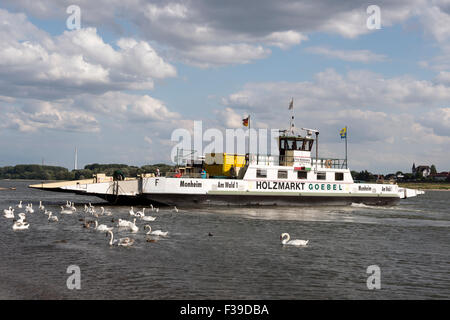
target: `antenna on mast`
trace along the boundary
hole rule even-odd
[[[293,108],[294,106],[293,102],[293,98],[291,98],[291,103],[290,101],[289,108],[287,109],[292,110],[292,113],[290,122],[290,126],[289,130],[291,134],[294,134],[295,129],[294,118],[294,112]]]

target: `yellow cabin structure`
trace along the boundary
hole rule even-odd
[[[217,176],[223,176],[230,177],[234,175],[237,176],[239,172],[240,168],[244,167],[246,162],[245,155],[241,155],[228,153],[206,153],[205,156],[205,169],[210,177]]]

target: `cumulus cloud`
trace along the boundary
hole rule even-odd
[[[420,121],[423,125],[433,129],[433,131],[440,135],[450,137],[450,106],[445,108],[441,108],[425,113],[420,119]]]
[[[386,78],[379,74],[364,70],[356,70],[350,71],[343,75],[331,68],[316,74],[313,81],[295,82],[279,82],[249,83],[245,85],[243,89],[230,95],[223,100],[224,104],[228,106],[255,108],[267,108],[267,110],[282,105],[283,101],[288,105],[287,97],[294,97],[295,105],[300,109],[331,110],[349,106],[364,107],[373,110],[398,110],[407,111],[411,108],[424,107],[429,108],[446,103],[450,97],[450,87],[440,84],[405,76]]]
[[[44,130],[73,131],[76,132],[98,132],[100,129],[97,119],[91,114],[84,112],[64,110],[58,103],[53,103],[38,101],[33,102],[28,102],[28,105],[24,107],[3,105],[2,108],[11,110],[4,114],[0,114],[0,119],[2,119],[2,128],[16,129],[22,132],[34,132]]]
[[[2,25],[0,29],[0,38],[2,42],[0,49],[0,101],[3,105],[0,116],[4,119],[3,128],[15,129],[25,133],[43,129],[88,132],[99,132],[103,119],[120,119],[124,121],[168,121],[179,118],[178,114],[170,111],[162,101],[145,94],[127,94],[122,90],[144,90],[153,89],[155,80],[176,76],[176,68],[159,56],[148,42],[127,37],[119,38],[114,46],[105,42],[94,27],[71,31],[66,31],[54,37],[33,25],[24,14],[9,12],[0,8],[0,18]]]
[[[185,0],[159,1],[131,0],[126,3],[117,0],[109,1],[104,0],[94,1],[81,0],[76,3],[81,7],[83,26],[95,26],[101,24],[119,34],[126,33],[130,26],[144,39],[149,42],[155,41],[169,50],[173,56],[182,61],[203,67],[216,65],[246,63],[269,55],[271,46],[287,49],[308,39],[307,35],[316,32],[325,32],[349,38],[354,38],[371,32],[366,25],[368,16],[366,10],[368,3],[363,1],[337,1],[324,0],[307,3],[291,0],[279,2],[268,0],[255,0],[242,2],[201,0]],[[385,0],[377,3],[382,10],[382,25],[386,27],[420,14],[427,4],[424,0],[406,1],[402,0],[394,2]],[[69,3],[56,0],[14,0],[5,0],[5,6],[24,11],[41,18],[66,18],[65,9]],[[254,48],[257,52],[250,55],[247,48]],[[126,16],[126,26],[118,22]],[[220,52],[216,55],[210,55],[214,49]],[[244,48],[244,54],[239,53]]]
[[[111,90],[133,90],[152,89],[154,85],[154,79],[162,79],[176,76],[176,69],[162,59],[148,43],[130,38],[122,38],[117,41],[118,50],[106,43],[97,33],[96,28],[89,28],[65,32],[59,36],[53,37],[38,29],[25,19],[24,14],[16,14],[0,9],[0,19],[9,27],[0,29],[0,38],[4,40],[0,49],[0,94],[7,94],[26,97],[34,97],[41,96],[59,98],[78,92],[105,92]]]
[[[74,99],[72,103],[92,113],[96,113],[115,118],[127,119],[131,121],[167,121],[180,118],[179,114],[175,112],[171,112],[162,101],[151,97],[147,95],[134,95],[121,92],[108,92],[102,95],[82,95]]]

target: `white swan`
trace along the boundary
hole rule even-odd
[[[5,209],[3,210],[4,214],[4,217],[10,219],[14,219],[14,208],[13,210],[10,206],[9,209]]]
[[[140,218],[142,219],[141,220],[149,222],[156,220],[156,217],[150,216],[144,216]]]
[[[68,208],[71,208],[72,205],[70,204],[72,203],[67,200],[66,201],[66,205],[64,205]]]
[[[72,214],[73,212],[73,210],[69,209],[65,209],[64,206],[61,206],[61,212],[59,213],[64,214]]]
[[[16,221],[23,222],[24,222],[26,218],[26,217],[25,213],[19,213],[18,215],[19,219]]]
[[[177,212],[178,214],[179,211],[177,207],[175,205],[173,211]]]
[[[32,203],[31,203],[27,205],[25,209],[25,212],[28,213],[34,213],[34,209],[32,207]]]
[[[132,222],[125,220],[119,219],[118,222],[118,227],[129,227]]]
[[[134,218],[133,222],[128,222],[128,224],[127,228],[130,229],[131,232],[135,233],[139,231],[139,229],[136,225],[136,218]]]
[[[139,230],[139,226],[138,228],[135,224],[131,224],[133,225],[130,225],[130,231],[133,233],[137,233]]]
[[[145,234],[149,235],[164,236],[164,237],[168,235],[168,231],[164,232],[162,230],[158,230],[152,231],[151,226],[147,224],[147,225],[144,226],[144,229],[149,229],[149,231]]]
[[[22,199],[19,203],[20,204],[15,205],[19,208],[22,208],[23,207],[22,204]]]
[[[101,215],[105,215],[108,216],[112,215],[112,212],[109,210],[105,210],[104,207],[101,207]]]
[[[21,221],[16,221],[13,225],[13,230],[24,230],[29,228],[29,223]]]
[[[5,209],[3,210],[4,214],[9,214],[14,212],[14,210],[10,205],[8,209]]]
[[[139,217],[141,217],[145,216],[145,208],[143,208],[142,211],[135,212],[137,213],[135,215]]]
[[[114,236],[112,231],[107,231],[107,232],[111,237],[109,243],[109,245],[114,246],[112,245],[123,246],[128,247],[133,245],[134,243],[134,239],[128,237],[124,238],[120,238],[119,240],[115,240],[114,242]]]
[[[88,208],[88,213],[92,214],[93,216],[96,212],[95,207],[93,206],[89,203],[90,206]]]
[[[44,214],[48,216],[48,215],[52,214],[52,212],[47,210],[48,209],[45,209]]]
[[[96,219],[95,221],[95,228],[93,228],[97,231],[102,232],[112,231],[113,229],[113,227],[106,227],[108,226],[104,224],[98,225],[98,221]]]
[[[74,202],[72,202],[70,207],[68,208],[75,212],[77,210],[75,206]]]
[[[40,201],[39,208],[40,210],[44,210],[46,208],[42,205],[42,201]]]
[[[48,217],[48,221],[53,222],[58,222],[59,220],[57,216],[53,216],[51,211],[50,213],[49,211]]]
[[[132,206],[131,209],[129,211],[129,215],[131,216],[135,216],[136,215]]]
[[[301,246],[305,246],[308,244],[309,240],[290,240],[290,236],[288,233],[284,233],[280,236],[280,240],[282,240],[282,244],[285,245]]]

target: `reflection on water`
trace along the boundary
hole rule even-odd
[[[407,199],[392,207],[378,207],[355,204],[345,207],[277,207],[180,209],[178,213],[166,208],[150,214],[158,218],[153,222],[136,222],[140,229],[138,233],[114,229],[115,238],[131,237],[137,241],[132,248],[110,247],[105,233],[83,228],[83,205],[90,202],[96,207],[107,206],[114,214],[109,217],[99,217],[99,222],[114,227],[118,218],[129,219],[129,207],[109,206],[100,199],[68,194],[43,192],[26,188],[28,182],[0,181],[0,187],[16,185],[17,191],[0,191],[0,210],[20,202],[32,202],[36,212],[27,216],[30,226],[30,230],[13,232],[11,220],[0,217],[0,248],[2,255],[0,262],[0,298],[59,299],[97,298],[128,299],[336,299],[365,298],[369,299],[438,298],[450,298],[449,284],[450,240],[449,192],[427,192],[423,197]],[[382,291],[369,291],[366,286],[366,267],[375,264],[380,266],[382,274]],[[80,266],[82,279],[81,290],[70,290],[66,288],[67,267],[74,264]],[[287,231],[293,239],[309,239],[308,247],[282,247],[278,237]],[[152,242],[146,242],[144,224],[150,224],[154,230],[170,231],[167,238],[152,237]],[[56,223],[49,223],[46,216],[37,210],[40,201],[61,219]],[[59,215],[60,208],[67,200],[74,201],[78,209],[75,215]]]

